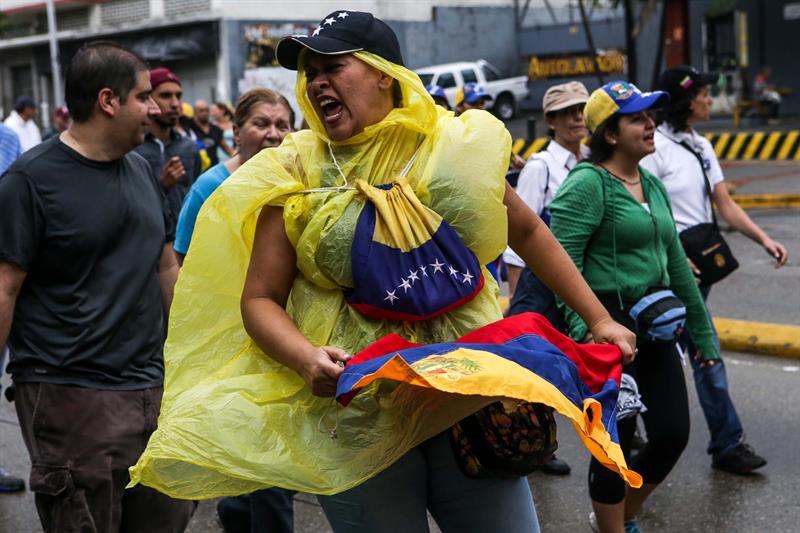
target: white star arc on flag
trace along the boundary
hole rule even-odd
[[[419,268],[423,275],[423,276],[428,277],[429,277],[426,271],[427,267],[423,266],[420,266]]]
[[[453,268],[451,264],[447,267],[449,268],[449,272],[451,276],[458,276],[456,275],[460,272],[459,271]]]
[[[415,270],[409,272],[409,277],[408,279],[413,282],[415,281],[419,281],[419,277],[417,273],[419,271]]]
[[[314,31],[312,34],[312,37],[314,37],[318,36],[322,28],[320,27],[322,26],[318,26]]]
[[[396,291],[390,291],[386,290],[387,295],[384,299],[384,300],[388,300],[390,302],[390,306],[394,304],[394,300],[398,300],[400,298],[395,295]]]
[[[467,283],[472,284],[472,280],[474,276],[470,274],[467,269],[467,271],[463,274],[463,278],[462,283]]]
[[[435,274],[438,270],[438,272],[444,273],[442,268],[445,264],[444,263],[440,263],[438,262],[438,258],[436,258],[434,263],[429,265],[435,268],[434,269],[433,273]]]
[[[331,25],[336,22],[336,19],[332,17],[331,18],[325,19],[324,24],[329,25]]]
[[[338,18],[343,19],[350,15],[346,12],[342,12],[338,14]]]
[[[398,286],[398,288],[402,288],[404,289],[404,293],[407,293],[410,288],[411,288],[411,284],[408,279],[402,279],[402,283]]]

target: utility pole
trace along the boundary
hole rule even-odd
[[[54,0],[46,0],[47,18],[48,22],[49,40],[53,89],[53,100],[51,112],[58,106],[64,103],[63,89],[62,84],[59,57],[59,47],[57,39],[57,33]]]

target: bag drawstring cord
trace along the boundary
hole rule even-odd
[[[318,421],[317,428],[318,432],[325,434],[326,432],[331,440],[335,440],[339,437],[337,431],[339,423],[339,406],[337,406],[335,399],[332,399],[330,404],[323,412]],[[333,428],[328,429],[322,427],[325,418],[328,414],[332,407],[334,409],[335,421]]]
[[[347,178],[342,170],[334,153],[330,141],[327,145],[328,150],[334,165],[342,178],[344,183],[342,186],[322,187],[307,189],[299,192],[300,194],[304,194],[320,192],[343,192],[356,190],[356,188],[349,185]],[[422,143],[420,144],[400,174],[400,177],[405,177],[411,169],[420,151]]]

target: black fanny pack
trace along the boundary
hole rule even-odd
[[[711,205],[712,222],[699,224],[683,231],[678,235],[687,256],[694,264],[700,272],[700,284],[707,286],[722,280],[735,270],[739,265],[719,229],[712,201],[712,191],[702,158],[685,141],[678,143],[695,156],[702,170],[708,200]]]

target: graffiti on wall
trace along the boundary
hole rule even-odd
[[[309,36],[316,26],[299,23],[282,23],[278,24],[258,23],[243,26],[243,37],[246,44],[246,69],[274,66],[278,66],[275,57],[275,48],[279,40],[286,36],[303,34]]]

